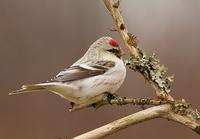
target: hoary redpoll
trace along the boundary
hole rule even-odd
[[[80,59],[68,68],[62,71],[54,78],[49,81],[43,83],[23,85],[21,89],[9,93],[9,95],[25,93],[25,92],[45,90],[56,94],[77,105],[81,104],[88,105],[94,104],[100,101],[105,95],[107,93],[113,94],[122,84],[125,78],[126,74],[126,70],[125,66],[121,57],[123,53],[117,41],[109,37],[102,37],[93,43],[81,59]]]

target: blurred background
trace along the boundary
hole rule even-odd
[[[38,92],[12,96],[7,96],[8,92],[20,88],[23,84],[40,82],[45,81],[51,78],[61,70],[69,66],[83,55],[91,43],[102,36],[107,35],[111,36],[119,40],[122,46],[121,40],[116,32],[110,32],[109,29],[114,27],[111,17],[105,9],[103,4],[98,0],[18,0],[16,1],[0,0],[0,81],[1,85],[0,94],[0,139],[9,139],[13,138],[18,139],[56,139],[61,136],[67,135],[68,137],[72,137],[96,128],[112,121],[128,115],[140,110],[140,107],[132,106],[107,106],[95,111],[92,109],[86,109],[72,113],[68,112],[69,103],[56,95],[45,92]],[[129,31],[133,33],[138,37],[140,46],[150,55],[155,51],[161,60],[169,69],[169,74],[175,74],[175,81],[172,87],[172,95],[179,99],[183,98],[192,103],[194,108],[200,108],[200,72],[200,11],[200,1],[196,0],[122,0],[122,6],[124,18],[128,26]],[[195,133],[181,125],[161,119],[155,119],[128,128],[106,138],[111,139],[129,138],[148,139],[169,139],[167,138],[196,139],[200,137]],[[141,75],[128,69],[126,81],[117,93],[123,96],[132,97],[155,97],[154,91],[145,81]]]

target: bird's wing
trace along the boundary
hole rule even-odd
[[[65,70],[60,72],[57,76],[49,81],[47,82],[66,82],[78,80],[90,77],[104,74],[107,71],[111,68],[115,66],[115,63],[112,61],[105,61],[101,60],[103,61],[92,62],[84,64],[77,65],[75,66],[71,66],[70,68],[66,69]]]

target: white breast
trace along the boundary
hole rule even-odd
[[[73,102],[77,104],[85,103],[89,104],[94,103],[103,98],[98,96],[102,96],[105,92],[114,93],[117,91],[117,90],[122,84],[125,78],[126,74],[126,69],[124,65],[123,61],[116,57],[111,56],[110,58],[108,57],[106,58],[115,62],[115,66],[107,71],[107,72],[101,75],[91,77],[80,80],[64,83],[58,83],[50,88],[51,91],[57,94],[58,94],[68,100]]]
[[[122,84],[125,78],[126,74],[126,69],[122,60],[118,59],[115,60],[117,60],[115,66],[106,72],[105,74],[88,78],[84,79],[84,82],[82,79],[82,82],[80,81],[77,82],[77,86],[80,86],[80,91],[73,94],[79,97],[81,102],[90,101],[90,99],[100,95],[104,93],[104,92],[115,93],[119,88]]]

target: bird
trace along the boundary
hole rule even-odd
[[[126,68],[124,63],[122,57],[124,53],[119,44],[116,40],[108,36],[103,36],[97,40],[91,45],[83,56],[77,61],[73,64],[67,68],[58,73],[55,77],[47,81],[40,83],[34,84],[30,84],[22,85],[21,89],[14,91],[10,92],[9,95],[13,95],[36,91],[42,91],[44,90],[58,95],[70,102],[71,102],[72,106],[75,105],[87,105],[89,106],[97,103],[102,100],[106,96],[112,96],[120,87],[124,81],[126,76]]]

